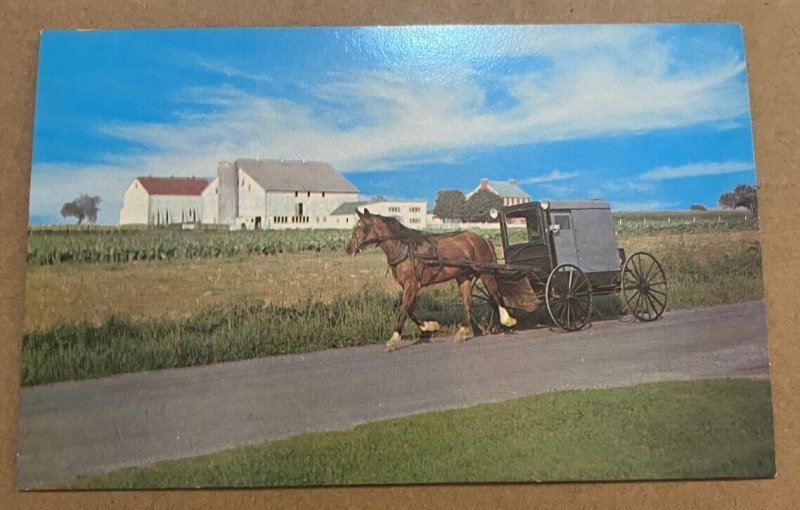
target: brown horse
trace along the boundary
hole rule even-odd
[[[402,301],[394,333],[386,344],[386,351],[393,352],[400,343],[402,327],[408,317],[424,332],[438,331],[441,327],[437,321],[420,320],[413,314],[417,293],[425,286],[456,280],[463,301],[465,312],[464,320],[454,337],[455,342],[462,342],[473,335],[471,324],[471,310],[472,306],[471,289],[473,282],[480,278],[498,306],[501,324],[510,328],[516,323],[503,306],[503,300],[493,275],[479,272],[475,266],[496,262],[496,256],[493,246],[488,241],[473,233],[459,232],[434,235],[425,233],[403,226],[397,219],[374,214],[365,209],[363,213],[356,211],[359,218],[346,249],[347,253],[354,256],[370,245],[377,245],[385,254],[394,278],[403,289]],[[456,260],[457,264],[447,265]]]

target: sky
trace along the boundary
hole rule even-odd
[[[46,31],[41,34],[34,127],[30,213],[31,224],[68,223],[59,214],[62,204],[84,193],[102,197],[98,223],[117,224],[125,188],[136,175],[214,177],[218,161],[245,158],[327,160],[357,187],[363,196],[434,200],[438,189],[474,190],[481,178],[515,181],[535,199],[607,198],[615,210],[686,210],[694,202],[715,208],[719,195],[740,183],[755,185],[749,102],[742,32],[738,24],[695,24],[691,25],[591,25],[356,27]]]

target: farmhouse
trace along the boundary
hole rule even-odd
[[[222,224],[237,229],[329,228],[333,226],[327,216],[344,203],[358,200],[358,190],[327,163],[308,161],[238,159],[232,162],[225,161],[218,164],[218,176],[212,179],[186,178],[136,178],[125,192],[123,209],[120,215],[120,224],[137,224],[166,225],[180,223]]]
[[[202,193],[209,185],[209,179],[191,177],[186,178],[136,177],[129,185],[124,193],[123,204],[120,214],[120,225],[138,224],[165,225],[176,223],[191,223],[200,221],[203,213]]]
[[[487,190],[496,194],[502,198],[504,206],[516,205],[531,202],[531,197],[523,189],[519,187],[514,179],[510,179],[507,181],[494,181],[484,178],[482,178],[478,187],[465,196],[468,200],[474,194],[481,190]]]
[[[405,226],[416,229],[424,229],[427,225],[427,204],[425,200],[400,200],[379,199],[379,200],[350,202],[344,203],[331,213],[328,219],[328,228],[351,228],[357,221],[356,209],[363,212],[366,207],[372,213],[396,218]]]

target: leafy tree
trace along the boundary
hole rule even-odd
[[[700,204],[692,204],[689,209],[691,211],[707,211],[707,208],[704,206]]]
[[[436,199],[432,213],[442,219],[451,219],[462,220],[465,214],[467,202],[464,193],[459,190],[442,190],[437,192]]]
[[[758,208],[756,188],[745,184],[738,184],[732,192],[723,193],[719,198],[719,205],[726,208],[734,209],[738,207],[745,207],[755,215],[757,215]]]
[[[99,210],[98,206],[101,201],[100,196],[89,196],[84,194],[72,201],[64,204],[61,209],[61,214],[63,218],[72,217],[78,218],[77,224],[81,224],[85,218],[91,223],[94,224],[97,219],[97,214]]]
[[[465,218],[467,221],[484,222],[497,221],[490,218],[489,211],[493,208],[500,210],[503,206],[503,201],[501,197],[489,190],[482,189],[472,195],[467,201]]]

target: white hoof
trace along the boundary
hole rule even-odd
[[[426,332],[435,332],[440,330],[441,328],[440,324],[436,321],[424,321],[420,327],[421,331]]]
[[[454,342],[459,343],[464,342],[465,340],[474,336],[471,328],[465,326],[461,326],[457,331],[454,337]]]
[[[394,352],[399,345],[401,340],[401,336],[398,332],[394,332],[390,340],[386,342],[386,352]]]
[[[517,324],[517,320],[509,315],[508,311],[503,307],[499,305],[499,311],[500,321],[502,325],[509,328],[513,327]]]

